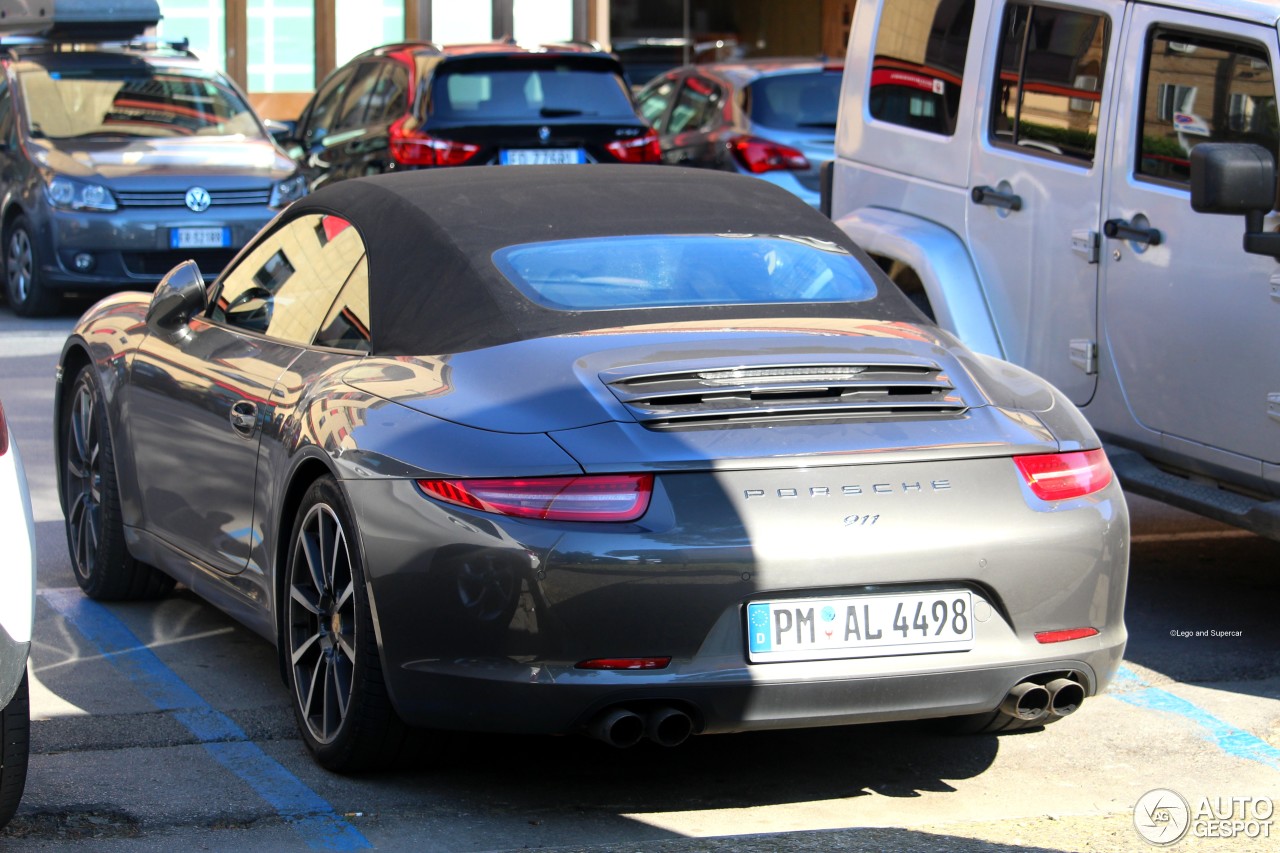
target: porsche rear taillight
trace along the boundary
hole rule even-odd
[[[658,163],[661,159],[658,134],[650,129],[643,135],[632,139],[618,140],[607,143],[605,147],[619,162],[628,163]]]
[[[391,157],[396,163],[406,166],[456,166],[465,164],[481,150],[479,145],[434,137],[428,134],[408,132],[404,126],[405,118],[401,117],[389,127],[389,145]]]
[[[506,479],[475,479],[419,480],[418,485],[427,494],[445,502],[482,511],[521,518],[562,521],[626,522],[640,518],[647,510],[653,486],[653,475],[585,475],[580,476]]]
[[[1053,501],[1081,497],[1101,490],[1111,482],[1113,473],[1104,451],[1100,448],[1096,450],[1014,457],[1014,462],[1027,485],[1035,495],[1043,500]]]
[[[757,137],[749,136],[740,136],[733,139],[729,145],[735,156],[748,171],[755,174],[778,170],[806,170],[810,168],[810,163],[802,152],[794,148]]]

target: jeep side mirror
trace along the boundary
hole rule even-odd
[[[146,323],[149,329],[167,338],[180,336],[190,319],[207,307],[207,290],[201,273],[195,261],[188,260],[171,270],[159,283],[153,295],[146,317]]]
[[[1243,247],[1245,252],[1271,256],[1280,260],[1280,234],[1265,232],[1264,217],[1275,208],[1277,184],[1276,167],[1272,154],[1262,146],[1240,143],[1201,143],[1193,148],[1190,155],[1191,185],[1191,206],[1196,212],[1245,215],[1246,219]]]

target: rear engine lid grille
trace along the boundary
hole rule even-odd
[[[787,364],[681,370],[664,372],[612,371],[600,375],[601,380],[638,421],[652,428],[766,421],[954,416],[969,408],[939,365],[930,361],[900,361],[891,363]]]

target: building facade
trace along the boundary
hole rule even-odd
[[[423,39],[442,44],[486,41],[507,36],[525,44],[587,39],[609,47],[614,39],[661,38],[695,44],[712,40],[726,46],[722,52],[732,55],[825,55],[842,58],[855,0],[159,0],[163,17],[156,34],[166,39],[188,39],[192,49],[206,61],[222,69],[248,91],[259,110],[273,118],[294,118],[307,96],[331,70],[367,48],[404,39]]]

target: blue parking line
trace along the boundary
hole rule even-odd
[[[310,849],[344,851],[371,849],[373,845],[353,826],[338,815],[327,802],[249,739],[235,722],[211,706],[155,655],[130,629],[105,607],[83,596],[79,589],[40,590],[40,596],[72,625],[159,710],[171,712],[171,716],[191,732],[211,756],[248,785],[299,833]]]
[[[1120,666],[1108,694],[1138,707],[1175,714],[1191,721],[1202,729],[1201,735],[1232,756],[1264,764],[1280,771],[1280,750],[1250,733],[1226,723],[1190,702],[1169,692],[1147,684],[1137,673],[1125,666]]]

